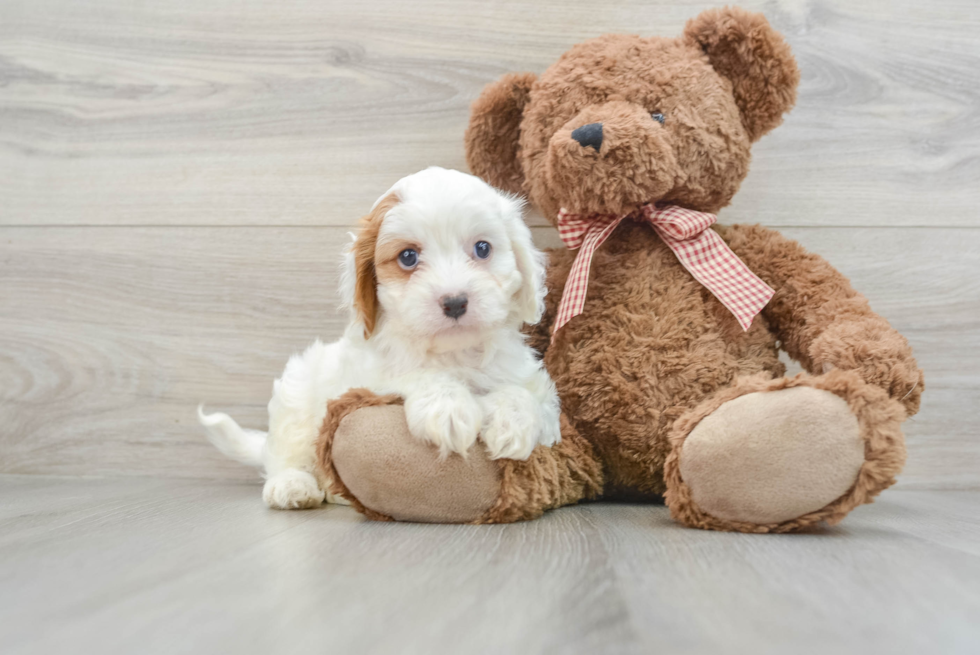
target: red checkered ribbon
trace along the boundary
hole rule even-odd
[[[592,257],[596,250],[625,218],[648,222],[659,236],[672,250],[682,265],[732,313],[745,331],[749,328],[754,318],[774,295],[774,291],[751,271],[709,226],[716,222],[716,216],[671,205],[660,207],[648,202],[637,211],[627,215],[573,214],[562,208],[558,215],[558,233],[569,249],[580,249],[567,279],[555,322],[553,335],[570,320],[581,313],[584,308]]]

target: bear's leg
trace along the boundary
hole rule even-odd
[[[465,458],[455,454],[440,459],[439,450],[410,434],[400,399],[393,396],[379,397],[365,390],[353,390],[330,404],[318,444],[317,473],[324,487],[349,501],[356,509],[372,519],[448,523],[503,523],[536,518],[546,510],[598,496],[602,483],[601,467],[588,443],[561,417],[562,442],[552,447],[538,446],[526,461],[488,459],[482,440],[473,445]]]
[[[878,387],[867,384],[854,373],[836,370],[815,378],[804,375],[773,380],[748,378],[706,400],[679,419],[672,433],[672,450],[665,463],[666,501],[674,518],[692,527],[749,532],[792,532],[822,521],[835,524],[856,506],[867,502],[894,482],[905,461],[905,446],[899,423],[906,417],[903,407]]]

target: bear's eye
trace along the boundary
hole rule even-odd
[[[665,122],[665,117],[662,113],[658,112],[653,112],[652,114],[651,112],[651,117],[658,122],[663,125]]]

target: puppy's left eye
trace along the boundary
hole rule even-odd
[[[665,115],[659,112],[654,112],[650,114],[652,118],[658,122],[663,125],[665,122]]]
[[[478,241],[474,246],[474,254],[477,258],[482,259],[486,259],[490,256],[491,250],[491,246],[488,242],[484,241]]]
[[[412,270],[417,266],[419,257],[416,250],[409,248],[400,252],[398,256],[398,262],[401,268],[405,270]]]

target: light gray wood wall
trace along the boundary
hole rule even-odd
[[[635,1],[538,3],[212,0],[136,3],[120,0],[7,0],[0,4],[0,472],[113,475],[152,475],[254,479],[255,473],[224,460],[206,444],[193,418],[198,402],[228,411],[249,425],[262,428],[271,383],[291,353],[317,337],[334,338],[342,326],[335,291],[337,259],[348,226],[398,177],[428,165],[465,168],[461,143],[470,104],[484,84],[511,70],[541,71],[569,45],[604,32],[675,35],[707,3]],[[907,424],[910,453],[903,486],[980,487],[980,37],[980,9],[974,0],[827,2],[741,2],[764,12],[791,43],[804,72],[799,103],[785,124],[756,145],[753,170],[722,222],[759,222],[779,228],[833,262],[912,343],[928,377],[922,413]],[[555,233],[533,216],[538,242],[553,246]]]

